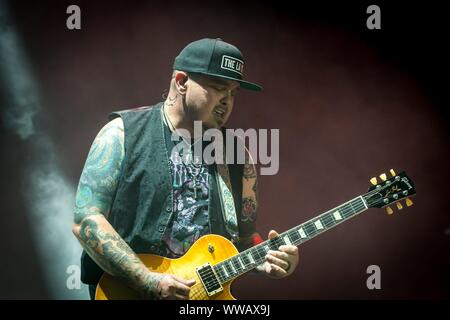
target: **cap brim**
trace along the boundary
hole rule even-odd
[[[211,73],[199,72],[199,73],[210,76],[227,79],[235,81],[239,83],[241,88],[253,91],[262,91],[262,86],[243,80],[238,79],[231,77],[225,76],[218,74]]]

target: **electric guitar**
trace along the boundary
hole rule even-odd
[[[406,206],[411,206],[412,202],[409,197],[415,195],[415,188],[411,179],[403,171],[397,175],[391,168],[391,178],[387,179],[386,174],[381,174],[379,184],[375,177],[370,180],[373,185],[367,192],[337,207],[319,215],[281,234],[276,238],[263,242],[240,253],[230,241],[220,235],[207,235],[199,238],[183,256],[177,259],[172,259],[150,254],[139,254],[138,256],[149,269],[154,272],[172,274],[188,279],[195,279],[196,283],[191,288],[189,298],[193,300],[230,300],[234,299],[230,291],[232,281],[238,277],[246,273],[265,261],[266,253],[270,250],[276,250],[281,245],[299,245],[328,230],[354,217],[370,208],[386,208],[389,215],[393,214],[393,209],[388,205],[395,203],[400,211],[403,207],[400,200],[405,199]],[[96,300],[127,299],[140,299],[139,294],[128,287],[119,280],[104,272],[96,289]]]

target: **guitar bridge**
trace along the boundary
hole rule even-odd
[[[223,288],[214,270],[210,264],[211,263],[208,263],[204,265],[196,268],[196,271],[209,297],[219,292],[223,292]]]

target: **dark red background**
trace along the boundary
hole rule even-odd
[[[369,30],[365,27],[369,2],[294,6],[284,1],[274,3],[250,2],[245,4],[229,1],[212,5],[208,2],[90,1],[40,1],[36,4],[20,1],[10,5],[41,90],[45,114],[40,117],[57,148],[60,166],[71,182],[76,185],[91,142],[111,111],[160,102],[162,92],[168,87],[173,59],[187,43],[205,37],[219,37],[240,47],[246,59],[245,71],[247,79],[263,84],[263,93],[240,92],[228,128],[280,129],[280,169],[277,175],[260,177],[259,231],[265,237],[271,228],[283,231],[362,193],[369,187],[369,178],[392,169],[407,171],[416,184],[415,206],[388,216],[383,211],[373,209],[300,247],[301,264],[293,276],[278,281],[249,275],[234,282],[234,296],[243,299],[374,299],[450,298],[449,258],[450,224],[447,196],[449,172],[449,118],[445,108],[448,79],[439,79],[447,70],[448,52],[444,50],[443,14],[439,7],[379,4],[382,11],[382,30]],[[3,252],[0,296],[7,298],[48,298],[31,241],[27,237],[28,224],[25,209],[17,192],[21,182],[21,167],[28,159],[24,148],[16,137],[4,131],[2,138],[2,167],[6,170],[2,194],[5,211],[0,215],[3,227],[1,246]],[[82,12],[82,31],[70,31],[65,28],[67,15],[65,11],[69,4],[79,4]],[[380,265],[382,290],[368,290],[366,268],[371,264]],[[19,229],[23,237],[11,239]]]

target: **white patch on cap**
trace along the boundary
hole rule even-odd
[[[227,70],[235,72],[241,75],[242,77],[244,62],[241,60],[227,55],[223,55],[222,57],[221,68]]]

